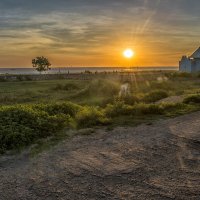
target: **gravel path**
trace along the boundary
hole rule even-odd
[[[152,125],[141,125],[135,128],[117,128],[109,132],[102,130],[97,130],[96,133],[90,136],[82,136],[76,137],[69,141],[65,141],[48,151],[41,154],[33,159],[26,155],[11,156],[0,157],[0,200],[63,200],[96,200],[100,199],[111,200],[125,199],[142,200],[167,200],[171,199],[184,200],[200,200],[200,112],[191,114],[172,119],[157,122]]]

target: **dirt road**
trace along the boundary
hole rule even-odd
[[[103,130],[99,130],[94,134],[90,136],[82,136],[76,137],[69,141],[65,141],[52,149],[34,158],[30,158],[26,155],[10,156],[0,157],[0,200],[58,200],[91,200],[96,200],[100,199],[111,200],[125,199],[142,200],[167,200],[171,199],[190,200],[200,200],[200,112],[191,114],[172,119],[156,122],[152,125],[141,125],[135,128],[117,128],[109,132]]]

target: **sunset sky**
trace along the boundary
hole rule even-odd
[[[200,0],[0,0],[0,67],[30,67],[32,58],[36,56],[44,56],[48,57],[54,66],[127,66],[131,64],[137,66],[177,66],[181,56],[185,54],[191,54],[194,50],[200,46]],[[135,52],[135,57],[131,60],[124,58],[122,54],[125,48],[132,48]]]

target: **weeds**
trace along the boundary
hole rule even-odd
[[[187,104],[199,104],[200,102],[200,95],[198,94],[194,95],[191,95],[185,98],[183,102]]]

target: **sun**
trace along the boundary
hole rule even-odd
[[[135,52],[131,49],[126,49],[126,51],[125,49],[123,53],[124,57],[128,58],[132,58],[134,56]]]

